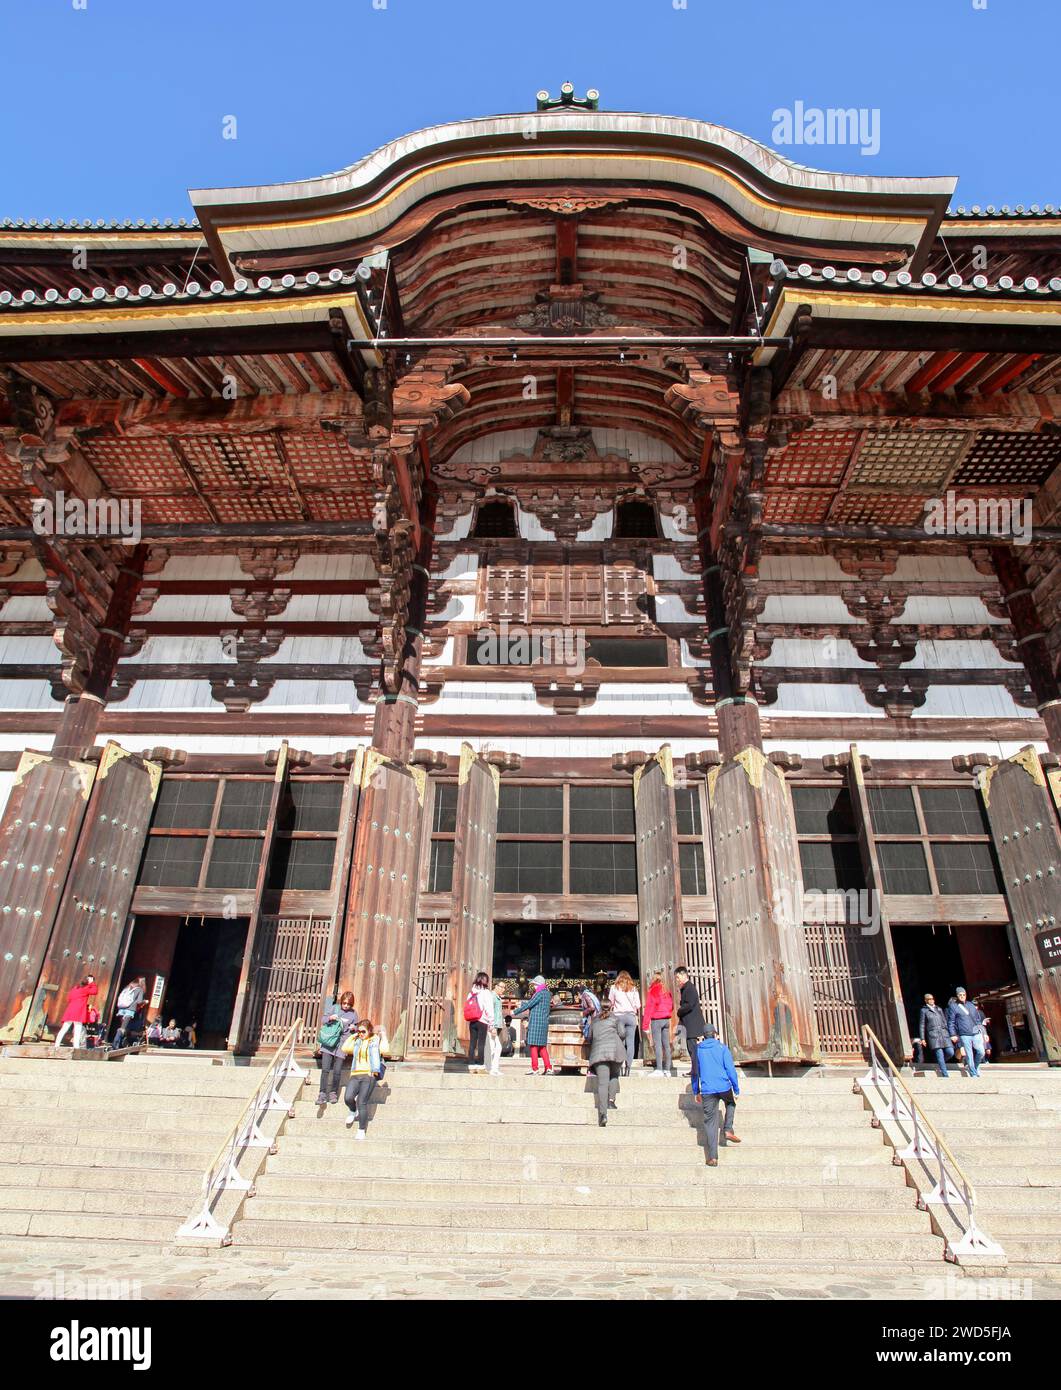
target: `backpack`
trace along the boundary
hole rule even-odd
[[[319,1030],[317,1040],[318,1044],[322,1049],[333,1051],[338,1045],[342,1039],[343,1025],[341,1021],[337,1019],[322,1024]]]
[[[473,990],[467,997],[464,1007],[463,1016],[466,1021],[481,1021],[482,1017],[482,1010],[476,993]]]
[[[137,999],[138,987],[134,984],[129,984],[123,989],[118,998],[117,1003],[119,1009],[130,1009],[134,1007],[138,1001]]]

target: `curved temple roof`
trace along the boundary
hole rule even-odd
[[[397,139],[340,172],[293,183],[239,188],[193,190],[190,194],[203,227],[218,256],[383,240],[392,246],[412,235],[459,190],[496,198],[510,185],[571,183],[666,190],[679,202],[714,205],[731,231],[747,240],[828,246],[851,243],[905,251],[916,260],[935,234],[957,182],[952,178],[902,178],[828,173],[797,165],[759,143],[722,127],[685,118],[626,113],[566,111],[492,117],[431,127]],[[406,220],[412,209],[425,206],[420,218]]]

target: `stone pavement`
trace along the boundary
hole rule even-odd
[[[365,1271],[321,1270],[314,1261],[296,1258],[281,1264],[235,1250],[185,1255],[135,1248],[90,1247],[91,1263],[86,1266],[84,1242],[25,1241],[0,1247],[0,1299],[89,1298],[163,1300],[389,1300],[691,1300],[994,1300],[1061,1299],[1061,1282],[1042,1277],[1041,1270],[973,1280],[943,1262],[928,1276],[922,1270],[904,1277],[837,1274],[718,1272],[695,1278],[651,1271],[582,1269],[572,1265],[496,1268],[496,1262],[484,1261],[482,1267],[445,1267],[440,1264],[382,1267],[360,1253],[350,1258]]]

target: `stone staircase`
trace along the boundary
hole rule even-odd
[[[1043,1277],[1061,1278],[1061,1068],[999,1064],[988,1065],[977,1079],[964,1077],[956,1066],[946,1081],[933,1071],[912,1078],[907,1070],[902,1076],[930,1121],[941,1133],[975,1188],[977,1221],[1006,1252],[1009,1274],[1025,1272]]]
[[[245,1067],[211,1065],[209,1060],[178,1055],[171,1057],[131,1057],[113,1062],[0,1056],[0,1238],[38,1237],[134,1243],[159,1248],[172,1243],[177,1227],[193,1210],[204,1170],[257,1084],[261,1073]]]
[[[364,1252],[373,1261],[477,1267],[526,1259],[554,1268],[590,1262],[605,1270],[729,1271],[882,1272],[938,1275],[943,1269],[943,1242],[932,1227],[851,1085],[853,1074],[820,1069],[796,1077],[748,1076],[736,1119],[742,1144],[722,1149],[718,1169],[705,1168],[698,1106],[693,1105],[687,1080],[659,1080],[640,1073],[623,1082],[618,1107],[602,1130],[584,1076],[530,1077],[522,1062],[510,1065],[499,1078],[409,1065],[391,1067],[373,1110],[366,1143],[355,1143],[342,1104],[317,1110],[314,1086],[305,1088],[233,1231],[234,1249],[279,1259],[322,1258],[323,1252]]]

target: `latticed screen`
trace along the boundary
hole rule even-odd
[[[497,840],[495,887],[496,892],[521,893],[561,893],[563,888],[563,841],[527,841]]]
[[[924,895],[932,893],[932,889],[922,845],[918,842],[878,841],[877,849],[885,893],[901,895]]]
[[[937,842],[932,845],[932,855],[941,894],[968,895],[977,896],[998,894],[1003,891],[992,846],[986,842]]]
[[[207,828],[211,824],[219,784],[217,780],[177,779],[164,778],[162,782],[155,805],[152,829],[170,828],[195,829]]]
[[[339,824],[343,787],[339,780],[325,781],[292,781],[289,789],[290,795],[278,812],[278,830],[282,833],[336,833]]]
[[[198,885],[207,843],[206,836],[153,836],[149,838],[141,868],[139,882],[148,886],[194,887]]]
[[[454,783],[436,783],[435,788],[432,821],[432,831],[451,833],[455,831],[458,793],[458,786]]]
[[[701,809],[699,787],[677,787],[674,792],[676,813],[677,831],[680,836],[689,835],[703,835],[703,821]]]
[[[936,788],[922,787],[919,792],[926,828],[931,834],[962,835],[989,835],[989,828],[980,797],[974,787],[946,787]]]
[[[563,786],[527,786],[502,784],[500,791],[497,830],[498,834],[560,834],[563,826]]]
[[[570,876],[572,893],[613,894],[637,894],[636,852],[634,844],[628,841],[610,842],[572,840],[570,844]]]
[[[704,851],[701,843],[679,843],[680,883],[682,894],[703,896],[709,892],[709,881],[707,877]]]
[[[797,832],[801,834],[818,835],[853,835],[855,831],[854,815],[847,789],[841,786],[794,786],[792,792]]]
[[[256,838],[217,837],[214,842],[206,878],[205,887],[223,889],[247,889],[255,886],[262,849],[262,841]]]
[[[635,830],[633,796],[630,786],[611,787],[607,786],[572,786],[570,790],[570,830],[573,835],[633,835]]]
[[[230,781],[225,784],[218,821],[218,829],[263,830],[267,823],[270,802],[273,788],[269,781]]]
[[[326,891],[330,888],[335,852],[335,838],[298,839],[294,838],[280,838],[276,841],[270,866],[269,887],[282,890]]]
[[[843,892],[865,888],[865,880],[858,845],[853,841],[804,841],[800,842],[799,849],[804,887],[807,892]]]
[[[870,787],[866,791],[873,828],[877,835],[919,835],[920,829],[912,789],[907,787]]]
[[[448,893],[452,888],[454,853],[454,840],[433,840],[431,844],[428,877],[428,891]]]

